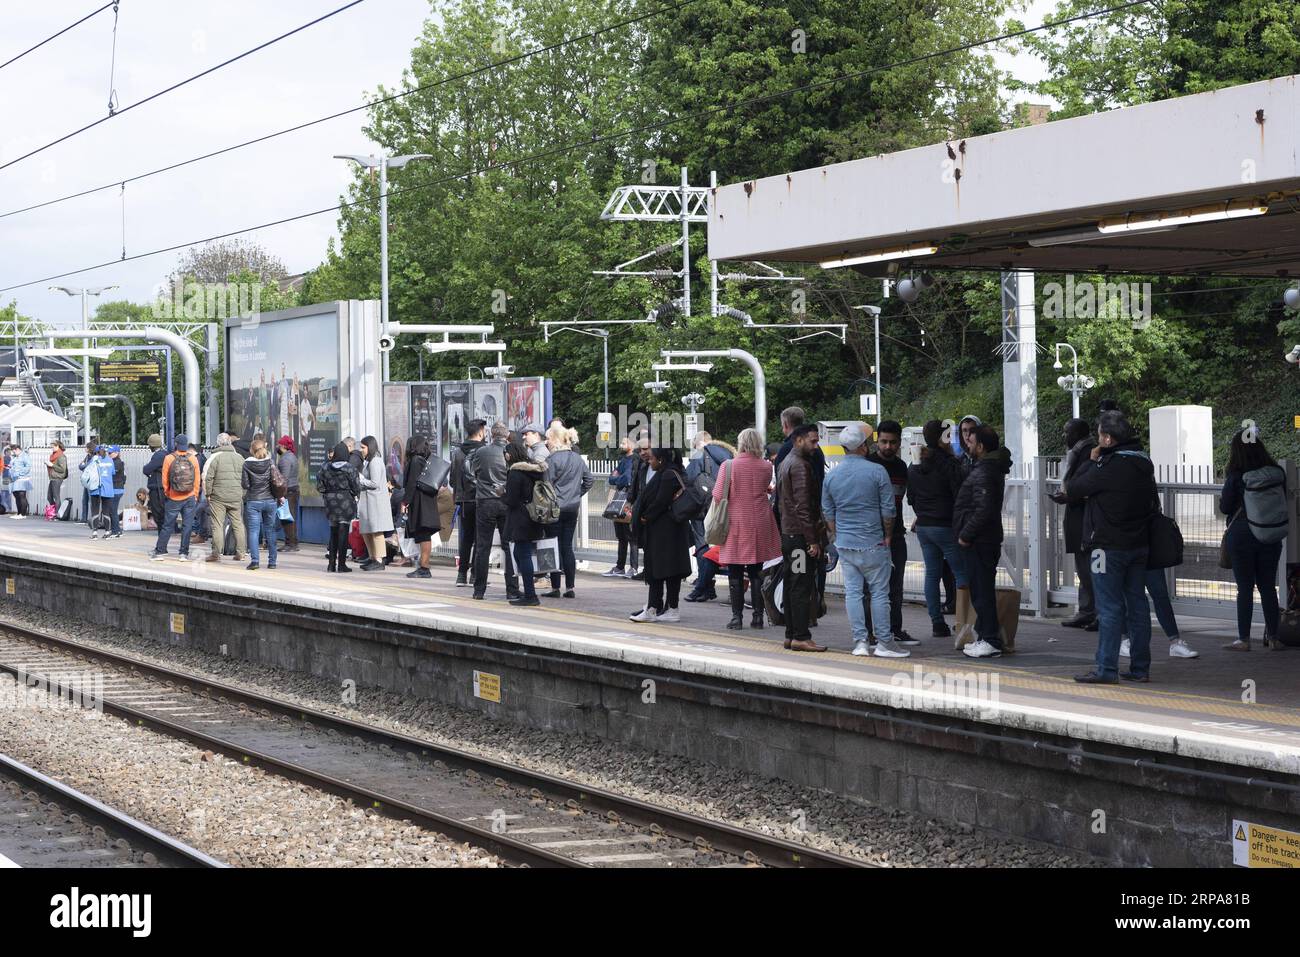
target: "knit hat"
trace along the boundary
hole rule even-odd
[[[151,449],[156,450],[162,447],[163,443],[163,439],[160,434],[154,433],[149,436],[147,440],[148,447]]]

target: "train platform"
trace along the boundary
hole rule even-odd
[[[544,599],[541,608],[518,608],[507,605],[500,573],[494,573],[485,601],[473,600],[468,589],[455,587],[453,569],[435,562],[432,580],[408,580],[403,569],[328,575],[321,548],[305,545],[297,554],[281,554],[278,569],[250,571],[228,559],[208,564],[206,546],[194,545],[190,562],[171,555],[166,562],[150,561],[154,533],[128,533],[116,540],[90,540],[84,526],[33,521],[0,521],[0,555],[7,577],[21,578],[23,571],[54,567],[103,583],[120,579],[215,593],[228,602],[286,605],[341,616],[679,674],[962,719],[995,726],[1282,774],[1300,774],[1300,651],[1263,649],[1257,640],[1248,654],[1228,652],[1219,647],[1235,637],[1232,623],[1214,619],[1181,618],[1181,634],[1200,655],[1198,659],[1169,659],[1163,634],[1153,623],[1153,676],[1147,685],[1083,686],[1071,677],[1090,670],[1097,636],[1050,621],[1022,618],[1012,655],[978,662],[953,651],[952,639],[931,638],[928,618],[918,604],[904,607],[905,628],[921,642],[907,660],[853,657],[851,635],[842,602],[834,599],[814,636],[831,650],[821,655],[783,650],[781,627],[727,632],[729,612],[722,601],[681,605],[681,624],[639,624],[627,619],[644,605],[644,584],[580,573],[574,600]]]

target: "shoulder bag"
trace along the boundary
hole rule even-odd
[[[1222,537],[1219,550],[1218,567],[1225,569],[1232,569],[1232,564],[1231,556],[1228,544],[1228,536],[1233,523],[1236,519],[1242,515],[1243,508],[1239,510],[1229,521]]]
[[[729,464],[724,462],[722,467],[726,469],[726,484],[720,499],[712,501],[705,516],[704,523],[705,540],[708,544],[720,546],[726,543],[729,532],[729,496],[732,484],[735,458]]]

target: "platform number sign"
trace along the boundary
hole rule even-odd
[[[186,628],[186,621],[184,613],[170,613],[170,632],[175,635],[184,635]]]
[[[16,580],[11,577],[5,579],[5,591],[6,595],[12,596],[16,594]]]

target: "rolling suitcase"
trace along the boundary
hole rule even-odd
[[[73,510],[73,499],[69,497],[64,499],[58,509],[57,516],[57,520],[63,522],[71,521]]]

